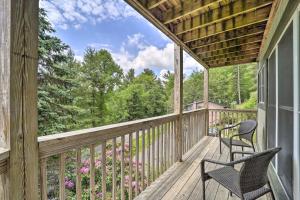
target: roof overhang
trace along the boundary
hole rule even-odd
[[[177,44],[183,47],[184,50],[204,67],[209,68],[255,62],[258,60],[260,50],[266,35],[271,18],[274,14],[274,6],[278,0],[183,0],[124,0],[141,14],[149,21]]]

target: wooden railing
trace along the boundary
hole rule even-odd
[[[177,123],[178,115],[168,115],[165,116],[130,122],[71,132],[42,137],[39,138],[39,147],[41,163],[41,190],[43,199],[59,197],[61,199],[76,195],[77,200],[87,195],[91,199],[132,199],[142,191],[161,174],[176,161],[175,158],[176,147],[175,142],[175,124]],[[56,174],[52,163],[59,162]],[[59,182],[55,183],[56,178]],[[50,189],[49,185],[53,184]]]
[[[252,119],[256,120],[257,112],[256,110],[250,110],[242,109],[244,110],[238,109],[209,109],[209,127],[208,134],[211,135],[215,135],[217,134],[217,130],[222,127],[227,127],[245,120]]]
[[[206,110],[204,109],[200,109],[198,110],[186,112],[183,114],[182,125],[183,123],[182,129],[183,133],[182,135],[183,139],[182,144],[182,148],[183,154],[184,154],[189,151],[192,147],[200,141],[206,133],[204,132],[206,131],[205,124],[205,118]]]
[[[85,197],[89,199],[132,199],[136,196],[154,181],[165,171],[177,161],[178,145],[182,145],[182,155],[186,152],[204,136],[205,129],[204,126],[205,110],[198,110],[191,112],[187,112],[183,114],[182,137],[178,137],[176,129],[179,118],[179,115],[174,114],[129,122],[82,130],[40,137],[38,139],[39,144],[40,166],[40,186],[42,199],[67,199],[71,197],[78,199]],[[180,143],[177,138],[183,138]]]

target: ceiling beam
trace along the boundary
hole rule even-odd
[[[260,9],[255,12],[248,13],[244,15],[239,16],[235,18],[221,22],[202,28],[195,30],[179,35],[179,38],[186,43],[194,41],[208,37],[226,32],[242,28],[249,26],[258,24],[263,22],[267,22],[269,13],[270,7],[265,7],[261,9]]]
[[[229,59],[233,57],[241,56],[252,55],[258,55],[259,51],[259,47],[257,48],[255,48],[243,51],[236,51],[228,53],[216,55],[214,55],[207,57],[203,57],[203,59],[205,62],[209,62],[215,60],[220,60],[229,58]]]
[[[238,42],[243,41],[246,39],[248,39],[254,37],[262,37],[263,33],[264,33],[263,28],[259,27],[257,27],[250,29],[248,26],[248,28],[244,30],[240,30],[238,31],[242,33],[241,34],[237,34],[236,32],[233,34],[227,34],[227,37],[225,34],[221,34],[219,37],[215,36],[201,40],[195,41],[191,43],[189,45],[192,50],[195,49],[204,47],[212,45],[221,45],[224,43],[226,43],[238,41]]]
[[[213,56],[221,55],[233,52],[239,52],[241,53],[248,50],[257,49],[259,50],[260,46],[260,40],[259,42],[253,43],[251,43],[234,47],[229,48],[219,49],[213,51],[201,52],[194,52],[202,58],[205,58]]]
[[[256,11],[258,9],[272,5],[273,0],[263,0],[255,1],[251,0],[248,0],[244,1],[233,1],[227,5],[223,6],[220,7],[213,10],[210,10],[197,16],[195,16],[186,20],[183,20],[177,24],[176,25],[175,30],[175,34],[182,34],[186,32],[190,31],[204,27],[236,17],[247,13]]]
[[[135,0],[124,0],[138,12],[143,16],[156,27],[170,38],[174,42],[179,45],[193,58],[204,67],[208,69],[208,65],[204,62],[182,41],[172,32],[155,17],[151,14],[149,10],[144,7],[141,3]]]
[[[256,62],[256,58],[246,58],[244,59],[243,59],[235,61],[226,62],[220,63],[208,63],[210,68],[223,67],[237,65],[243,64],[254,63]]]
[[[162,4],[163,3],[168,1],[166,0],[148,0],[147,5],[148,9],[150,10],[155,8]]]
[[[163,14],[162,18],[164,24],[168,24],[183,17],[185,17],[194,13],[208,10],[209,9],[217,8],[221,2],[224,2],[224,0],[203,0],[199,1],[182,1],[181,6],[175,7],[174,7]]]
[[[248,39],[245,39],[241,41],[235,40],[228,42],[220,43],[207,46],[195,49],[194,51],[197,55],[209,52],[213,52],[222,50],[235,48],[238,47],[244,48],[244,47],[249,45],[252,44],[256,44],[260,45],[262,36],[257,38],[251,38],[247,40]]]

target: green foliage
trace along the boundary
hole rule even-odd
[[[77,80],[80,85],[75,93],[78,98],[75,104],[82,109],[77,118],[79,128],[86,127],[93,127],[103,125],[105,121],[106,104],[105,103],[108,97],[116,88],[120,86],[123,76],[123,72],[121,68],[116,64],[112,58],[110,53],[105,50],[100,50],[98,51],[94,49],[88,48],[85,53],[84,60],[82,64],[79,68],[79,72]]]
[[[204,75],[203,71],[195,71],[184,81],[183,90],[183,99],[184,105],[186,105],[199,100],[203,99],[203,85]]]
[[[74,80],[76,73],[76,67],[78,64],[75,60],[72,52],[69,47],[58,38],[52,35],[54,30],[48,20],[47,20],[45,11],[41,8],[40,13],[39,47],[39,53],[38,84],[38,89],[39,133],[41,135],[46,135],[69,130],[73,121],[73,116],[76,115],[76,108],[73,104],[74,97],[72,93],[77,86],[76,82]]]
[[[107,117],[107,123],[119,122],[124,121],[132,120],[161,115],[166,113],[166,93],[164,88],[160,80],[156,76],[152,70],[145,69],[143,73],[131,79],[131,82],[126,82],[126,85],[117,90],[111,95],[109,100],[107,103],[107,107],[109,115]]]

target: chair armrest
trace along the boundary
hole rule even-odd
[[[255,152],[243,151],[233,151],[231,154],[231,159],[232,157],[234,161],[234,154],[242,154],[253,155],[254,153]]]
[[[236,127],[240,125],[240,123],[238,123],[234,125],[233,126],[225,127],[219,130],[219,137],[221,137],[222,130],[223,131],[229,129],[231,129]]]

